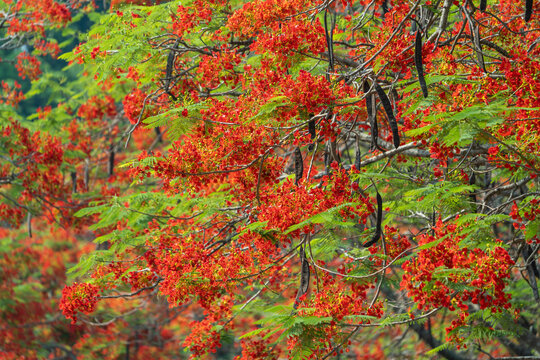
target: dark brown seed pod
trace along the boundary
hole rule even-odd
[[[171,85],[174,67],[176,57],[176,53],[175,51],[178,47],[179,43],[179,39],[177,39],[173,45],[171,50],[170,50],[168,55],[166,67],[165,82],[165,92],[171,96],[176,101],[176,97],[171,93],[170,89],[170,85]]]
[[[329,148],[328,143],[325,147],[324,156],[324,160],[325,172],[329,173],[330,161]]]
[[[370,150],[373,150],[378,149],[382,151],[378,145],[378,126],[376,117],[372,117],[370,122],[371,128],[371,141]]]
[[[383,0],[382,4],[382,8],[381,19],[384,20],[385,18],[386,13],[389,11],[389,7],[388,2],[387,0]]]
[[[372,118],[373,116],[373,104],[372,97],[371,95],[367,95],[366,98],[366,108],[368,116],[368,118]],[[365,94],[368,94],[370,87],[369,83],[366,80],[363,85],[363,90]]]
[[[394,145],[396,149],[400,144],[400,140],[397,122],[394,115],[391,103],[389,99],[384,91],[377,82],[375,84],[375,88],[383,106],[388,118],[389,124],[392,132]]]
[[[308,123],[308,131],[310,135],[311,140],[314,141],[315,141],[316,135],[316,131],[315,120],[309,120]],[[313,151],[314,147],[314,143],[312,141],[312,143],[308,145],[308,150],[309,152]],[[309,117],[312,118],[314,114],[310,114]]]
[[[382,234],[381,224],[382,222],[382,198],[378,192],[377,192],[376,196],[377,204],[377,211],[376,228],[375,233],[371,240],[362,245],[365,247],[370,247],[380,239]]]
[[[476,204],[477,200],[474,189],[469,195],[474,208],[475,208],[474,210],[476,213]],[[475,185],[476,183],[476,177],[474,171],[469,179],[469,184],[471,185]]]
[[[533,293],[534,298],[538,303],[540,300],[540,296],[538,288],[536,278],[534,278],[539,276],[537,267],[536,266],[536,262],[533,257],[532,261],[530,260],[533,254],[532,249],[528,244],[522,250],[522,255],[524,260],[527,265],[526,268],[529,279],[529,284]]]
[[[86,159],[84,169],[84,177],[83,182],[84,180],[84,186],[85,190],[88,190],[89,188],[89,180],[90,174],[89,161],[90,160]]]
[[[360,169],[361,167],[361,154],[360,147],[357,147],[356,149],[355,158],[355,162],[354,164],[356,169]]]
[[[166,88],[167,92],[169,90],[169,86],[172,76],[173,69],[176,55],[175,56],[175,51],[171,50],[168,55],[166,69],[166,82],[167,86]]]
[[[524,20],[527,22],[531,19],[533,10],[533,0],[526,0],[526,4]]]
[[[531,257],[533,254],[533,248],[529,245],[525,245],[522,250],[523,252],[523,256],[526,263],[530,263],[531,269],[534,276],[530,278],[532,278],[536,277],[540,279],[540,272],[539,272],[535,261],[531,261]]]
[[[315,120],[310,120],[308,123],[308,130],[312,141],[313,140],[314,140],[316,136],[316,133]]]
[[[115,151],[111,149],[110,154],[109,152],[108,170],[108,175],[109,177],[113,175],[114,171],[115,153]]]
[[[73,172],[70,172],[70,176],[72,181],[72,191],[73,193],[77,193],[77,173],[75,171],[71,171]]]
[[[298,185],[299,181],[302,177],[303,173],[303,160],[301,151],[299,147],[296,147],[294,154],[295,175],[296,177],[295,181],[296,185]]]
[[[31,221],[32,219],[32,215],[30,211],[28,211],[27,216],[27,229],[28,235],[31,239],[32,237],[32,225]]]
[[[487,0],[481,0],[480,3],[479,9],[484,12],[486,10],[487,4]]]
[[[424,98],[428,98],[428,91],[427,86],[424,75],[422,56],[422,36],[420,32],[421,31],[417,31],[415,41],[415,64],[417,71],[420,85]]]
[[[301,272],[300,285],[297,293],[296,300],[294,304],[294,310],[298,307],[300,297],[307,293],[309,289],[310,281],[310,270],[309,263],[305,254],[305,249],[301,246],[300,250]]]
[[[374,112],[374,106],[373,95],[366,95],[366,108],[368,116],[368,120],[370,124],[371,128],[371,141],[370,150],[378,149],[382,151],[378,145],[378,127],[376,115]],[[370,87],[369,83],[366,80],[363,85],[364,94],[368,94]]]
[[[309,288],[310,281],[310,270],[309,263],[306,257],[305,252],[306,251],[302,250],[302,261],[301,259],[302,264],[301,277],[300,287],[301,295],[303,295],[307,293]]]
[[[159,143],[163,143],[163,138],[160,127],[159,126],[154,128],[155,130],[155,134],[156,132],[157,139]]]

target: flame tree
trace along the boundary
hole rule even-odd
[[[65,71],[83,67],[84,88],[92,89],[63,133],[26,136],[16,121],[4,128],[6,148],[25,148],[11,152],[2,177],[9,188],[2,210],[12,218],[13,228],[31,214],[74,231],[74,242],[90,236],[98,245],[69,270],[73,281],[63,289],[59,307],[67,318],[88,328],[86,338],[66,348],[74,355],[101,340],[115,345],[100,351],[103,358],[235,357],[239,359],[418,358],[437,355],[449,359],[538,356],[540,349],[537,333],[539,224],[540,77],[538,3],[531,1],[366,1],[260,0],[252,1],[198,0],[134,5],[111,3],[111,11],[101,16],[76,49],[60,56],[72,64]],[[29,146],[74,151],[77,156],[55,156]],[[66,198],[64,193],[90,190],[89,172],[100,190]],[[43,176],[51,166],[57,183]],[[39,120],[55,121],[44,115]]]

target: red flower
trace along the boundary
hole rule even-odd
[[[82,312],[87,314],[93,312],[99,299],[98,292],[99,294],[99,288],[95,285],[83,283],[75,283],[71,286],[67,286],[63,289],[62,294],[61,302],[59,306],[63,313],[66,317],[72,319],[72,323],[77,322],[77,312]]]
[[[497,154],[498,154],[499,150],[498,146],[493,146],[488,149],[488,153],[493,156]]]

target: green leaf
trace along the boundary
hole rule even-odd
[[[428,132],[434,127],[438,125],[439,124],[434,123],[432,124],[426,125],[422,127],[414,129],[408,130],[406,133],[407,136],[413,137],[421,135]]]
[[[312,326],[317,325],[323,323],[327,323],[331,321],[333,317],[318,317],[314,316],[302,317],[299,316],[295,317],[295,324],[304,324],[302,325]]]
[[[277,96],[270,99],[263,105],[260,108],[258,113],[254,116],[249,119],[251,121],[259,119],[264,119],[273,114],[278,108],[287,106],[291,105],[289,104],[287,96],[280,95],[282,96]]]
[[[344,222],[339,216],[335,215],[344,208],[359,205],[355,202],[348,202],[350,203],[345,203],[322,212],[318,213],[303,221],[297,224],[291,226],[285,230],[284,234],[288,234],[304,227],[311,224],[324,224],[328,227],[343,227],[355,225],[354,223],[350,223]]]
[[[525,232],[525,238],[527,241],[531,240],[535,237],[536,237],[540,235],[540,220],[538,219],[534,219],[536,220],[531,221],[526,225]]]
[[[239,339],[242,339],[254,336],[259,334],[268,329],[263,328],[259,328],[244,334],[239,337]]]
[[[207,106],[203,103],[196,103],[198,104],[193,104],[177,107],[165,112],[147,118],[143,120],[143,123],[147,124],[146,128],[151,128],[169,126],[168,133],[172,140],[178,139],[182,135],[188,133],[201,117],[200,112]],[[184,110],[188,110],[188,116],[183,116],[182,113]]]
[[[84,208],[81,209],[74,214],[75,217],[82,217],[99,213],[102,213],[104,209],[108,208],[108,204],[102,204],[104,205],[95,206],[91,206]]]
[[[18,301],[24,303],[35,301],[41,301],[41,292],[45,289],[41,283],[33,282],[28,282],[16,286],[13,288],[14,294],[14,298]]]
[[[426,352],[426,355],[432,356],[430,355],[435,355],[441,351],[445,350],[449,348],[451,344],[449,343],[444,343]]]

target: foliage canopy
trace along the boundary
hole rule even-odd
[[[540,60],[538,2],[449,0],[382,1],[374,0],[194,0],[151,3],[132,1],[96,5],[82,0],[11,0],[0,3],[0,66],[5,69],[0,102],[0,264],[0,352],[2,358],[207,359],[447,358],[458,359],[540,356],[538,269],[540,215]]]

